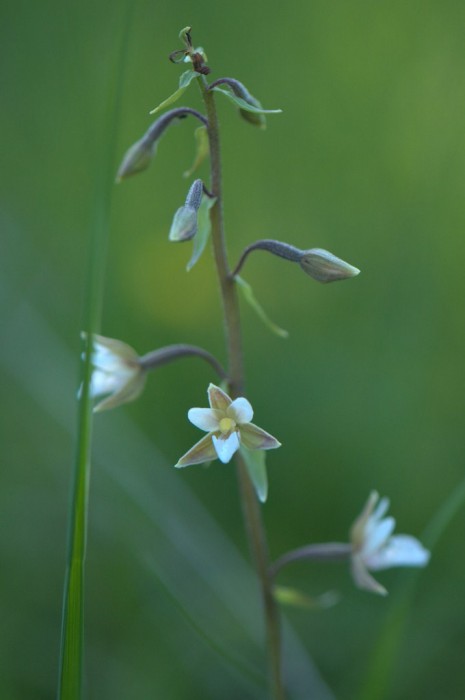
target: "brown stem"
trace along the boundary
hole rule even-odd
[[[208,131],[211,165],[211,191],[216,201],[210,212],[212,231],[212,240],[214,256],[222,297],[229,368],[228,372],[230,392],[233,398],[244,393],[244,376],[240,316],[235,282],[230,273],[225,244],[221,179],[221,165],[218,121],[213,91],[209,91],[204,78],[199,78],[200,89],[205,103],[208,119]],[[260,509],[253,486],[241,456],[238,452],[236,457],[238,477],[245,523],[251,552],[260,581],[264,610],[266,629],[271,692],[273,700],[285,700],[281,676],[281,646],[279,616],[273,593],[272,579],[269,572],[269,557],[265,531],[262,521]]]

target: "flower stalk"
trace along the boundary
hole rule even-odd
[[[229,390],[233,399],[244,393],[244,376],[242,342],[238,299],[235,282],[229,267],[225,242],[222,193],[221,164],[219,129],[214,92],[209,90],[204,76],[197,79],[205,105],[208,121],[207,131],[209,140],[211,172],[211,195],[217,199],[210,212],[212,231],[211,235],[215,264],[221,292],[228,359]],[[264,609],[272,696],[273,700],[281,700],[285,698],[281,674],[281,645],[278,609],[273,595],[272,580],[269,571],[269,557],[266,536],[255,491],[241,454],[237,452],[236,457],[237,471],[243,511],[250,548],[259,578]]]

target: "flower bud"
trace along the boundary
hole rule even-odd
[[[266,118],[264,114],[253,112],[240,108],[239,112],[242,118],[251,124],[258,127],[262,129],[266,129]],[[259,100],[246,91],[246,95],[243,94],[241,95],[237,93],[239,97],[242,97],[247,104],[258,109],[263,109],[262,105]]]
[[[185,205],[176,210],[169,233],[169,240],[175,242],[181,242],[189,240],[193,238],[197,231],[197,211],[192,207]]]
[[[357,276],[360,272],[360,270],[323,249],[314,248],[304,252],[299,261],[299,263],[303,270],[314,279],[322,283],[327,283]]]
[[[156,152],[156,143],[150,141],[144,136],[130,147],[126,153],[120,166],[117,173],[116,182],[120,182],[124,179],[130,176],[138,173],[146,169],[149,165]]]
[[[169,240],[175,242],[181,242],[192,239],[195,235],[197,231],[197,213],[201,203],[203,190],[203,184],[201,179],[196,179],[190,188],[184,205],[177,210],[173,219],[169,235]]]

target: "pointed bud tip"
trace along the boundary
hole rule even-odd
[[[312,249],[304,252],[300,260],[300,265],[305,272],[314,279],[322,283],[327,283],[351,278],[360,274],[360,270],[329,252],[323,249]]]

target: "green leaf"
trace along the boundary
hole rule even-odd
[[[216,198],[212,198],[204,195],[197,214],[197,232],[193,240],[193,250],[191,258],[187,265],[186,270],[190,271],[197,262],[202,254],[207,244],[211,231],[210,210],[216,202]]]
[[[194,135],[196,146],[196,154],[192,166],[182,174],[184,178],[190,177],[198,168],[209,155],[209,147],[208,134],[206,126],[200,126],[195,130]]]
[[[272,332],[282,338],[287,338],[289,335],[288,331],[280,327],[271,320],[258,302],[253,292],[251,285],[247,283],[247,282],[236,274],[235,280],[238,285],[244,299],[254,310],[262,321],[268,328]]]
[[[250,478],[252,482],[259,500],[263,503],[267,501],[268,485],[265,458],[265,451],[261,450],[250,450],[243,445],[241,445],[240,450],[243,458]]]
[[[296,589],[282,586],[275,586],[273,590],[274,596],[277,602],[284,605],[301,608],[308,610],[312,610],[325,609],[331,607],[340,601],[340,597],[335,591],[329,591],[317,597],[310,596]]]
[[[198,77],[197,73],[191,69],[189,69],[180,75],[179,85],[178,89],[169,97],[161,103],[155,108],[150,111],[150,114],[154,114],[167,107],[177,101],[185,91],[190,84],[194,78]]]
[[[229,99],[238,107],[243,110],[253,113],[258,114],[273,114],[282,113],[282,110],[280,109],[269,110],[254,106],[250,104],[243,99],[237,96],[232,92],[228,90],[218,87],[214,87],[213,90],[219,92],[223,94]]]

